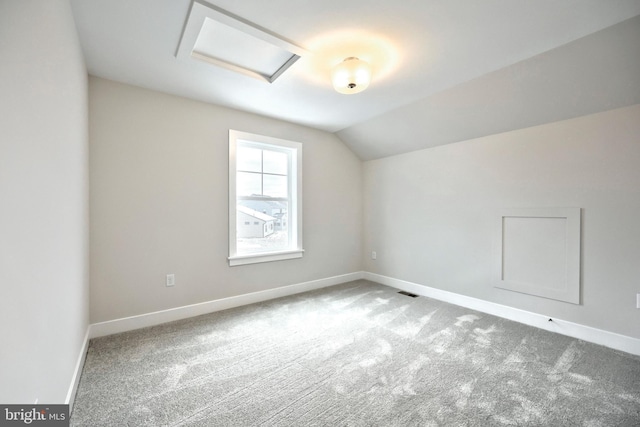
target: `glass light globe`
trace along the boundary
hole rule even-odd
[[[363,91],[368,87],[371,80],[371,68],[368,63],[355,57],[349,57],[335,67],[332,72],[332,83],[335,90],[340,93],[347,94],[354,94]]]

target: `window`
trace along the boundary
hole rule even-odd
[[[229,261],[231,266],[296,258],[302,257],[302,198],[301,191],[302,143],[231,130],[229,135]]]

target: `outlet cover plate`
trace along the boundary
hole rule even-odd
[[[175,274],[167,274],[166,277],[166,285],[167,287],[171,287],[175,285]]]

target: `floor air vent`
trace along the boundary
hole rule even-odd
[[[414,298],[418,297],[418,295],[404,291],[401,291],[397,293]]]

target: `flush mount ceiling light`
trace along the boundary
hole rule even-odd
[[[252,23],[213,6],[193,0],[176,54],[177,59],[196,59],[212,65],[218,66],[271,83],[280,76],[304,54],[305,50],[267,30]]]
[[[369,86],[371,79],[371,68],[368,63],[355,57],[349,57],[333,68],[332,73],[332,83],[335,90],[340,93],[345,94],[355,94],[363,91]]]

